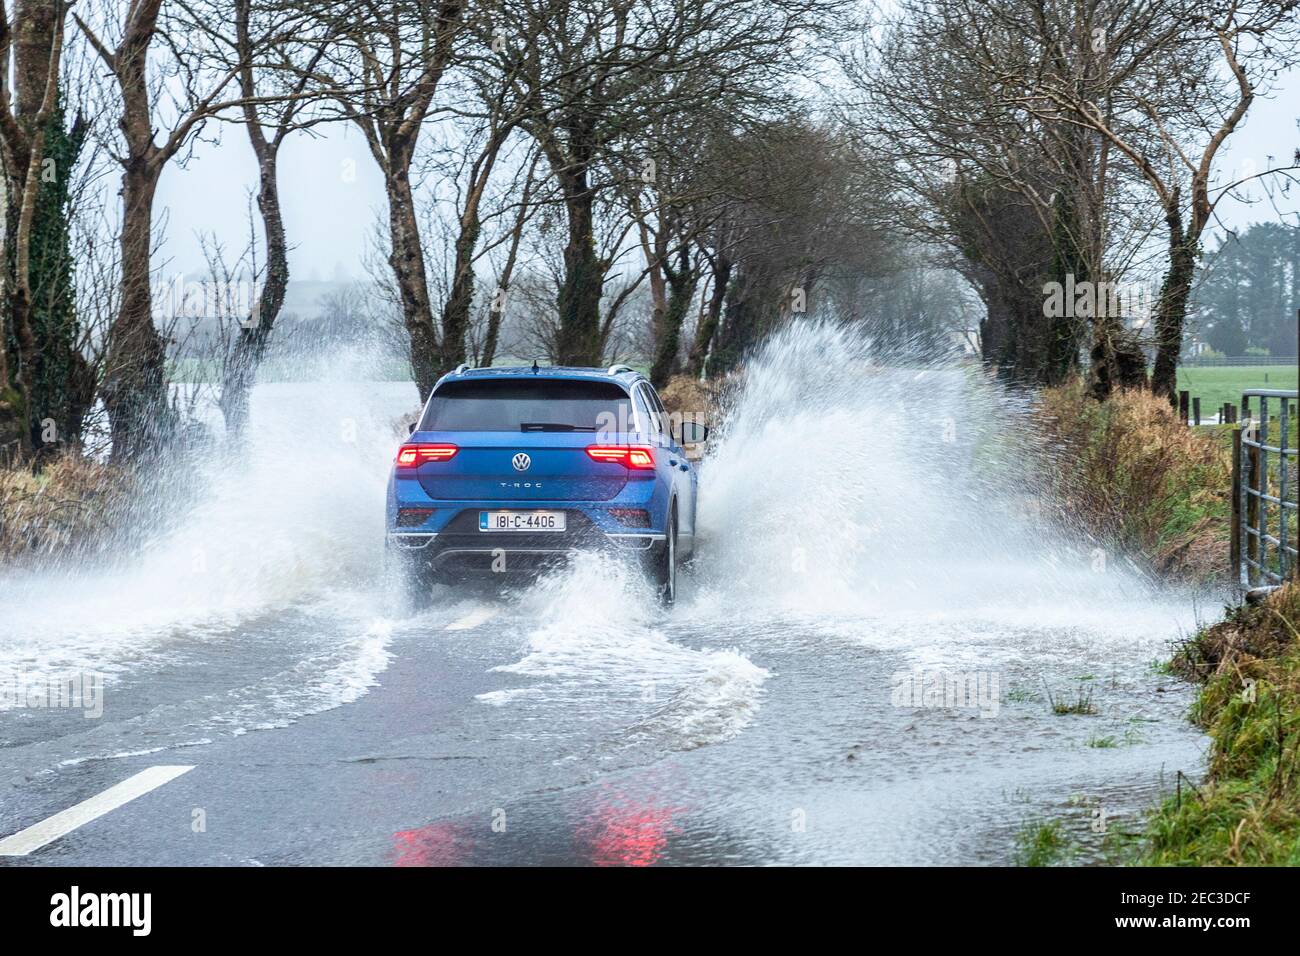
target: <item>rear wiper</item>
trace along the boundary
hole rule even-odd
[[[520,424],[520,430],[524,432],[536,431],[545,432],[595,431],[595,426],[583,426],[564,423],[542,422],[528,422]]]

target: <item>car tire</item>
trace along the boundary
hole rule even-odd
[[[431,600],[431,589],[435,582],[435,576],[428,563],[419,552],[405,552],[390,548],[386,552],[386,572],[390,585],[410,611],[417,612],[426,608]]]
[[[675,504],[670,509],[668,526],[665,537],[664,547],[656,554],[652,553],[650,565],[650,576],[656,598],[659,604],[664,607],[670,607],[675,603],[677,580],[677,519]]]

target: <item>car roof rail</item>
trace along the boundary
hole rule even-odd
[[[613,375],[625,372],[635,372],[635,369],[628,365],[624,364],[614,364],[609,367],[606,374]]]
[[[460,374],[472,368],[468,363],[461,363],[455,370],[455,374]]]

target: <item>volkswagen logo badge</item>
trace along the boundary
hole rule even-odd
[[[515,470],[521,472],[527,471],[531,465],[531,459],[529,455],[521,452],[514,455],[512,459],[512,464]]]

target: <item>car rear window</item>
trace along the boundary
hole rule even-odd
[[[630,430],[632,418],[630,398],[620,386],[607,382],[537,378],[447,382],[435,392],[420,424],[421,431],[579,431],[606,432]]]

